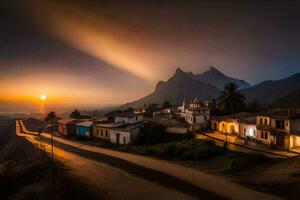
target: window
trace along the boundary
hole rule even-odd
[[[196,122],[196,118],[193,118],[193,122],[195,123]]]
[[[244,132],[246,135],[246,128],[244,128]]]
[[[205,120],[207,120],[207,116],[205,114],[204,119]]]
[[[108,130],[106,130],[106,135],[108,138]]]
[[[268,140],[268,134],[269,133],[265,132],[265,139]]]
[[[260,124],[263,124],[263,118],[260,118]]]
[[[264,119],[264,124],[267,125],[268,124],[268,120],[266,119]]]
[[[136,121],[138,121],[138,116],[136,116]]]
[[[99,133],[99,129],[97,129],[97,136]]]
[[[101,136],[103,136],[103,129],[101,129]]]
[[[126,144],[126,139],[124,135],[123,140],[123,144]]]
[[[285,129],[284,122],[284,120],[276,120],[275,123],[276,128],[279,129]]]

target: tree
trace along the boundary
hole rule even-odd
[[[234,83],[231,82],[231,83],[226,84],[223,91],[221,93],[220,98],[219,96],[220,106],[221,110],[223,114],[234,114],[241,111],[245,108],[245,96],[241,93],[238,90],[238,85]]]
[[[162,107],[163,109],[172,107],[172,106],[169,101],[165,101],[162,105]]]
[[[152,103],[150,103],[150,105],[149,103],[145,109],[145,111],[144,115],[148,117],[152,117],[154,111],[158,110],[157,109],[158,104]]]
[[[79,111],[77,110],[79,109],[75,109],[70,115],[71,118],[80,119],[81,115]]]
[[[246,111],[248,112],[255,113],[261,111],[261,109],[257,101],[253,101],[255,102],[251,102],[247,103],[246,107]]]
[[[46,118],[45,120],[46,122],[50,122],[50,126],[51,142],[51,150],[52,158],[54,161],[53,148],[53,123],[56,119],[57,117],[55,112],[53,111],[52,111],[48,113]]]

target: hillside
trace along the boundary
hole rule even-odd
[[[295,98],[294,93],[297,93],[300,89],[300,73],[291,76],[280,80],[270,81],[265,81],[252,87],[252,86],[245,81],[228,77],[214,67],[210,67],[207,71],[201,74],[194,74],[190,72],[185,72],[179,68],[178,68],[173,76],[168,81],[160,81],[156,86],[154,92],[136,101],[124,105],[119,108],[124,109],[131,107],[139,107],[149,103],[162,103],[165,101],[169,101],[173,104],[181,104],[183,99],[190,99],[195,97],[202,101],[210,100],[218,97],[224,85],[230,82],[234,82],[241,88],[241,92],[245,95],[246,101],[251,102],[257,101],[261,106],[266,107],[270,106],[271,104],[286,107],[294,107],[299,105],[297,99],[300,99],[300,98]]]
[[[210,100],[217,97],[219,94],[219,89],[209,84],[200,81],[191,76],[191,74],[185,72],[179,68],[178,68],[173,76],[169,80],[165,81],[160,81],[156,86],[154,92],[136,101],[126,104],[120,107],[123,108],[134,107],[134,108],[142,106],[149,103],[162,103],[165,101],[169,101],[173,104],[181,104],[183,99],[190,99],[195,97],[202,101]]]
[[[284,98],[284,96],[289,95],[293,95],[292,92],[298,90],[296,89],[300,89],[300,73],[288,77],[280,80],[274,81],[266,81],[247,89],[242,90],[242,92],[246,97],[247,101],[251,102],[252,101],[256,101],[260,103],[261,105],[266,106],[270,105],[273,102],[275,102],[281,98]]]
[[[50,157],[35,147],[29,142],[23,138],[19,137],[15,134],[15,127],[14,120],[0,117],[0,187],[0,199],[43,199],[47,200],[70,199],[95,199],[94,195],[90,193],[89,188],[73,177],[69,174],[67,169],[59,163],[56,163],[55,172],[55,193],[52,189],[52,162]],[[63,187],[63,190],[58,189]]]
[[[278,99],[271,104],[271,107],[278,108],[295,108],[300,109],[300,88],[296,88],[298,89],[292,91],[286,95],[283,96]]]
[[[251,87],[252,86],[248,83],[246,81],[233,78],[227,76],[214,67],[210,67],[208,70],[201,74],[194,75],[196,79],[202,82],[210,84],[220,89],[221,90],[223,89],[225,85],[231,82],[232,82],[238,85],[239,87],[239,89],[243,89]]]

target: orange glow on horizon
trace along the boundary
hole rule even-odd
[[[41,95],[40,98],[42,101],[46,101],[47,97],[46,95]]]

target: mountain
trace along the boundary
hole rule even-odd
[[[291,76],[280,80],[272,81],[265,81],[252,87],[251,85],[244,81],[228,77],[214,67],[210,67],[207,71],[201,74],[194,74],[190,72],[185,72],[179,68],[178,68],[173,76],[169,80],[158,82],[154,91],[150,94],[136,101],[121,106],[121,110],[130,107],[139,107],[149,103],[162,103],[165,101],[169,101],[173,104],[181,104],[183,99],[190,99],[195,97],[203,101],[218,98],[221,89],[229,82],[234,82],[240,86],[240,88],[245,88],[240,90],[245,96],[247,102],[253,102],[255,101],[263,107],[273,106],[284,107],[294,107],[298,105],[300,101],[300,73]]]
[[[187,73],[182,70],[178,68],[175,73],[170,79],[166,81],[162,81],[158,82],[156,86],[154,91],[150,94],[136,101],[121,106],[121,110],[130,107],[134,107],[134,108],[142,106],[149,103],[162,103],[165,101],[169,101],[170,103],[178,105],[182,103],[183,99],[190,99],[195,97],[202,101],[210,100],[214,98],[218,97],[220,92],[218,88],[209,84],[200,81],[196,79],[191,73]]]
[[[294,95],[295,91],[300,91],[300,73],[288,77],[280,80],[274,81],[266,81],[254,86],[250,88],[245,89],[241,91],[245,96],[247,100],[247,101],[251,102],[256,101],[264,106],[270,105],[274,102],[278,101],[282,98],[294,98],[293,93]]]
[[[236,83],[239,87],[239,89],[243,89],[251,87],[252,86],[248,83],[246,81],[233,78],[227,76],[218,70],[214,67],[210,67],[208,70],[201,74],[195,75],[194,75],[196,79],[202,82],[210,84],[220,89],[221,90],[223,89],[225,85],[231,82]]]
[[[292,91],[286,95],[285,95],[274,101],[271,105],[272,108],[295,108],[300,109],[300,88],[297,89]]]

